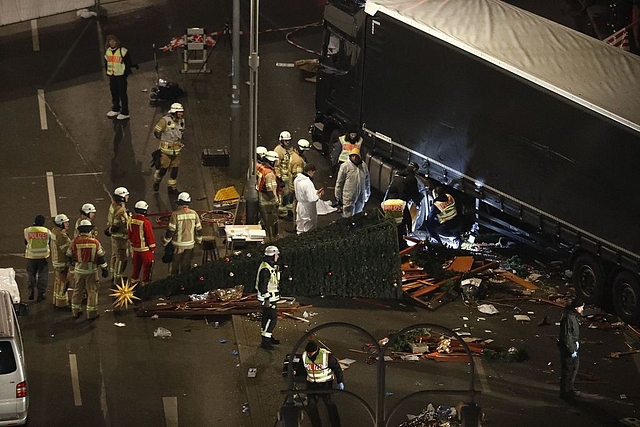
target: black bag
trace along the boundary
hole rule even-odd
[[[172,242],[169,242],[165,247],[163,256],[162,257],[162,262],[166,264],[168,264],[172,263],[174,254],[174,247]]]
[[[159,170],[161,167],[161,151],[162,150],[158,149],[151,153],[151,155],[152,159],[150,163],[150,166],[156,168],[154,169]]]

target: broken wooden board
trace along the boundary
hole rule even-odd
[[[454,258],[452,264],[447,267],[447,270],[461,272],[466,272],[470,271],[473,265],[474,261],[474,256],[459,256]]]
[[[520,277],[513,273],[509,272],[502,272],[501,275],[502,276],[511,281],[527,289],[533,290],[537,290],[541,288],[538,286],[527,280]]]

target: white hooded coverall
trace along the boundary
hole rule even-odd
[[[309,176],[303,173],[298,173],[294,181],[294,189],[297,201],[296,220],[296,230],[298,234],[312,230],[317,227],[317,203],[318,199],[317,191]]]
[[[336,183],[335,192],[336,198],[342,202],[343,206],[343,213],[344,217],[349,217],[362,212],[365,204],[369,200],[370,194],[370,175],[366,164],[362,162],[358,165],[354,164],[351,159],[341,164],[338,174]]]

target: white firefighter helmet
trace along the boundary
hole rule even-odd
[[[139,210],[141,211],[145,211],[145,213],[148,209],[148,204],[145,200],[141,200],[135,203],[134,208],[137,212]]]
[[[280,251],[279,250],[276,246],[270,245],[272,246],[267,246],[265,249],[264,255],[267,256],[272,256],[279,255]]]
[[[266,147],[262,146],[258,146],[256,149],[256,154],[259,159],[262,159],[267,152],[268,150]]]
[[[184,112],[184,109],[182,104],[180,103],[172,103],[168,112],[171,114],[178,112]]]
[[[310,149],[310,142],[306,139],[299,139],[297,143],[298,149],[301,151],[305,151]]]
[[[94,227],[90,220],[82,219],[84,220],[81,220],[78,226],[78,230],[85,233],[91,231]]]
[[[187,192],[182,192],[178,195],[177,202],[179,204],[188,204],[191,202],[191,198],[189,193]]]
[[[86,215],[87,215],[90,213],[96,213],[97,211],[94,205],[90,203],[85,203],[87,204],[82,205],[81,211]]]
[[[54,221],[54,222],[57,226],[62,227],[65,222],[69,222],[69,218],[64,214],[59,214],[55,216]]]
[[[292,139],[291,135],[289,131],[284,130],[284,131],[281,132],[279,136],[279,141],[283,141],[290,140]]]
[[[267,151],[263,157],[265,159],[271,162],[273,162],[277,161],[279,157],[277,152],[273,151]]]
[[[124,187],[117,187],[114,191],[114,195],[119,197],[123,198],[128,195],[129,195],[129,191]]]

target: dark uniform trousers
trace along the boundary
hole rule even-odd
[[[574,383],[578,372],[579,366],[579,357],[572,358],[570,354],[565,354],[564,351],[561,355],[561,370],[560,393],[570,393],[574,391]]]
[[[341,425],[337,407],[334,401],[333,401],[330,393],[314,394],[307,393],[308,400],[307,411],[312,427],[322,427],[322,423],[318,409],[318,402],[321,398],[326,405],[329,417],[329,425],[332,427],[340,427]],[[306,381],[307,391],[331,391],[332,389],[333,381],[330,381],[322,383],[317,383]]]

